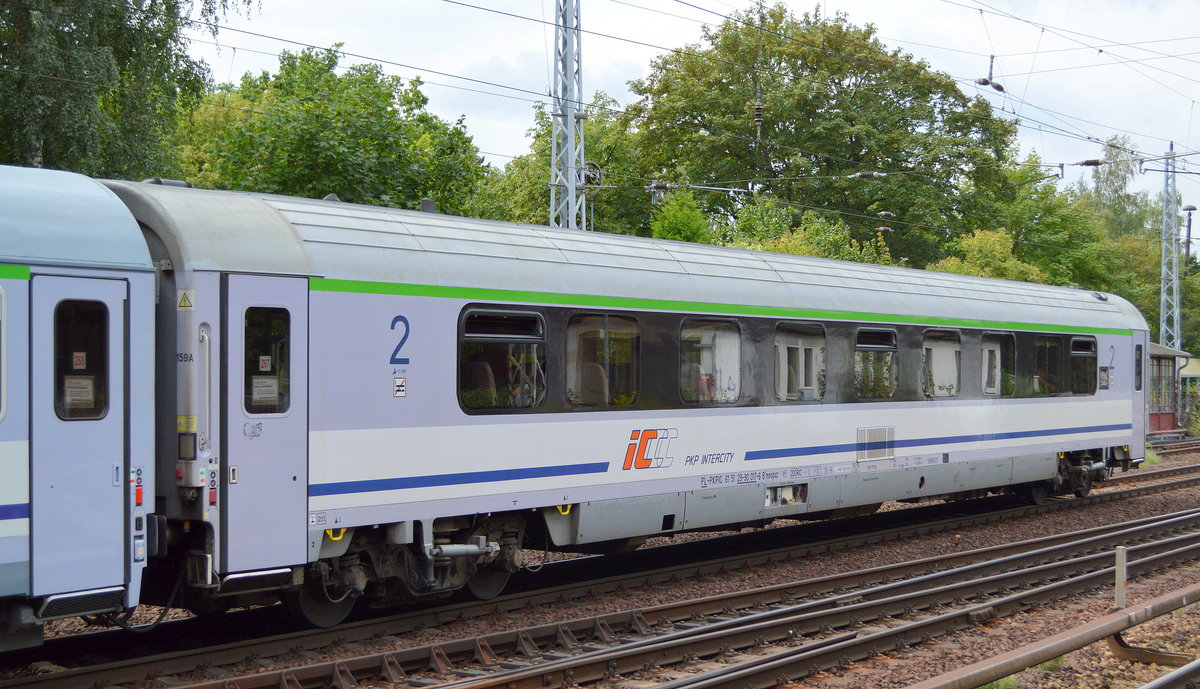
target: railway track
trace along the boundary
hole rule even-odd
[[[1102,493],[1082,499],[1056,500],[1041,506],[1010,507],[997,511],[993,500],[988,513],[935,518],[940,510],[923,507],[902,511],[914,522],[879,531],[879,520],[874,523],[875,530],[848,534],[837,538],[805,542],[747,554],[743,553],[695,562],[693,547],[691,563],[673,564],[635,574],[611,574],[553,587],[522,592],[484,603],[465,603],[359,622],[332,630],[294,632],[257,640],[212,646],[180,653],[154,654],[112,663],[12,679],[1,683],[0,687],[79,687],[102,681],[113,683],[143,681],[147,676],[193,672],[196,668],[243,662],[248,656],[266,658],[292,653],[290,664],[302,664],[303,649],[324,647],[336,640],[347,643],[398,633],[452,619],[478,616],[644,584],[810,555],[815,553],[960,528],[966,525],[998,521],[1038,512],[1066,509],[1200,484],[1200,476]],[[547,633],[570,649],[572,639],[593,637],[603,640],[614,636],[614,629],[640,631],[661,620],[657,613],[648,618],[643,614],[643,620],[592,620],[566,626],[527,631],[525,640],[516,633],[512,642],[531,654],[545,647]],[[486,660],[496,655],[489,642],[477,645],[468,641],[442,646],[440,652],[429,651],[424,664],[440,667],[441,658],[461,658],[463,653]],[[569,561],[552,568],[547,580],[560,580],[559,574],[581,569],[597,571],[596,562],[590,558],[581,561]],[[394,666],[413,668],[413,660],[406,655],[402,662],[396,657],[379,661],[384,674],[395,679]],[[665,561],[673,551],[687,552],[689,548],[669,546],[633,554]],[[828,587],[847,586],[857,575],[840,575],[823,582]],[[775,594],[793,599],[822,594],[817,588]],[[801,527],[756,532],[769,533],[776,544],[792,529],[803,532]],[[843,520],[842,528],[869,527],[871,519]],[[323,670],[325,683],[342,671],[332,666]],[[77,641],[94,650],[95,637]],[[708,539],[700,549],[713,550],[712,542],[725,539]],[[883,517],[894,524],[899,513],[892,511]],[[240,678],[231,687],[253,687]],[[827,533],[836,521],[818,525]],[[1143,480],[1154,477],[1154,471],[1137,476]],[[1167,470],[1166,475],[1178,475],[1179,470]],[[629,556],[606,559],[628,561]],[[689,615],[711,615],[693,610]],[[632,563],[633,567],[645,568],[644,563]],[[869,570],[863,577],[875,576]]]
[[[1200,440],[1189,440],[1155,445],[1153,449],[1159,456],[1167,456],[1191,452],[1200,451]]]
[[[1200,509],[1163,518],[1143,520],[1135,525],[1118,525],[965,553],[953,558],[938,558],[805,582],[719,596],[649,609],[482,637],[471,641],[376,654],[347,662],[262,674],[236,680],[238,689],[317,686],[335,677],[374,676],[396,683],[445,689],[559,689],[637,673],[658,674],[658,689],[740,689],[747,686],[765,686],[827,670],[1107,584],[1112,581],[1112,547],[1129,545],[1132,577],[1200,557]],[[189,689],[231,689],[227,680],[194,684]]]

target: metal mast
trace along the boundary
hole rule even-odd
[[[552,165],[550,187],[550,226],[574,229],[587,229],[586,202],[584,191],[584,143],[582,121],[587,115],[579,107],[582,95],[580,0],[557,0],[556,49],[552,120]]]
[[[1176,350],[1180,349],[1181,316],[1179,296],[1179,264],[1178,209],[1175,172],[1176,164],[1172,141],[1170,149],[1165,155],[1164,165],[1163,212],[1162,235],[1159,342],[1163,346]]]

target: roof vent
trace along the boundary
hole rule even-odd
[[[321,200],[327,201],[340,202],[341,200],[339,196],[335,193],[331,193],[327,195]]]
[[[427,198],[423,198],[420,202],[420,212],[437,213],[437,206],[435,200]]]
[[[194,186],[189,182],[182,180],[170,179],[158,177],[150,177],[142,180],[142,183],[185,188],[194,188]]]
[[[1104,302],[1108,302],[1108,295],[1098,292],[1092,292],[1092,296],[1100,301]]]

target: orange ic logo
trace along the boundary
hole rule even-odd
[[[623,470],[637,469],[664,468],[671,466],[673,458],[668,455],[670,441],[678,437],[678,429],[671,428],[667,429],[655,429],[633,430],[630,435],[630,442],[627,447]]]

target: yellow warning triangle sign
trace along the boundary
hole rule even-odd
[[[181,295],[178,306],[178,308],[193,308],[193,305],[186,292],[182,292]]]

